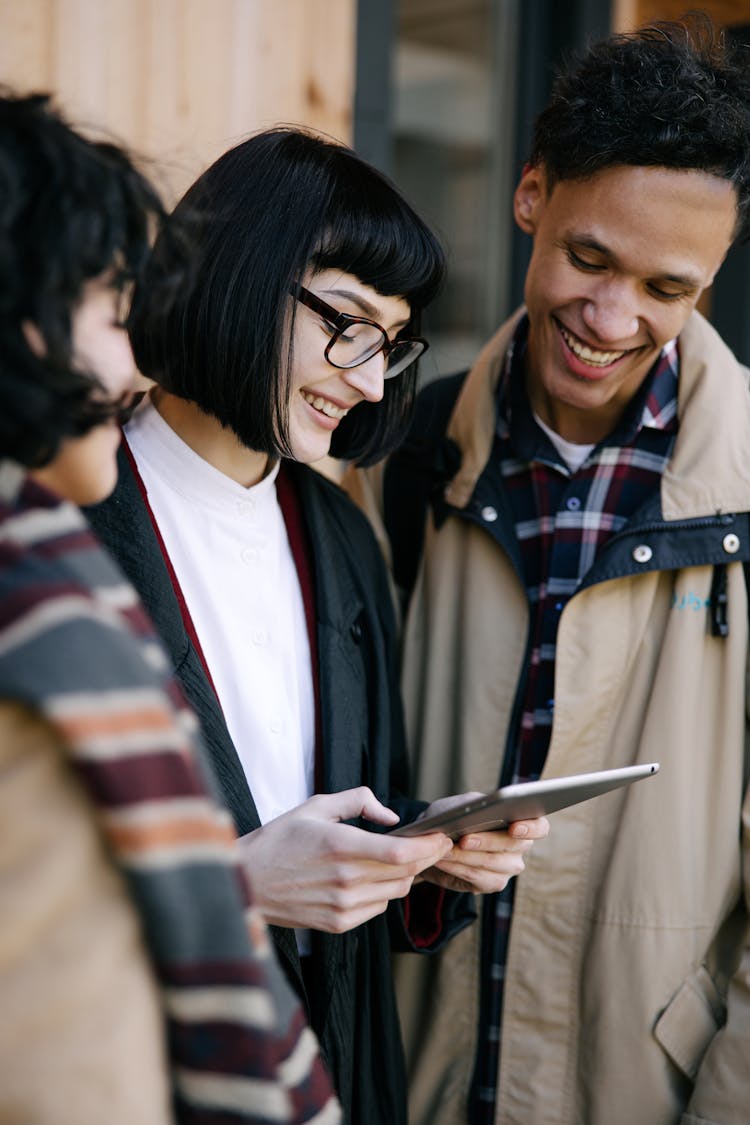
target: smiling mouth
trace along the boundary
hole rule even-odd
[[[339,420],[343,418],[348,414],[350,408],[343,408],[318,395],[314,395],[303,390],[301,393],[305,401],[315,409],[332,419]]]
[[[581,362],[596,368],[603,368],[611,365],[619,360],[633,349],[627,349],[615,351],[604,351],[592,348],[582,342],[579,338],[575,336],[556,319],[557,326],[563,339],[570,350]]]

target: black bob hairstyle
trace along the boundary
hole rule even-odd
[[[77,369],[72,351],[71,317],[86,282],[112,270],[112,285],[117,288],[138,277],[146,261],[154,231],[167,220],[157,194],[122,149],[111,143],[89,141],[69,127],[51,105],[48,94],[18,96],[0,89],[0,457],[8,457],[28,467],[40,467],[53,459],[64,439],[81,436],[113,414],[117,405],[107,402],[95,373]],[[30,321],[41,335],[46,353],[41,357],[32,350],[22,327]]]
[[[387,178],[348,148],[302,129],[282,127],[258,133],[222,155],[189,189],[174,212],[190,224],[194,254],[191,285],[166,313],[155,308],[150,297],[151,281],[172,268],[164,246],[157,242],[145,285],[137,287],[131,317],[131,337],[139,369],[173,394],[191,401],[233,431],[244,446],[273,456],[291,456],[288,427],[291,345],[296,303],[289,296],[290,287],[308,270],[341,269],[386,296],[401,296],[409,303],[413,316],[404,334],[418,332],[420,312],[435,296],[445,273],[444,253],[437,239]],[[416,388],[415,365],[386,383],[381,403],[361,403],[337,426],[330,453],[365,465],[390,449],[407,423]]]
[[[629,34],[615,35],[573,58],[556,76],[549,105],[536,119],[530,163],[544,165],[550,188],[560,180],[585,179],[606,168],[621,165],[703,171],[731,182],[736,190],[738,213],[736,235],[747,237],[750,196],[750,63],[747,48],[730,45],[705,13],[693,12],[679,21],[660,21]]]

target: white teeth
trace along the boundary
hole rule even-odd
[[[559,325],[561,333],[570,350],[582,361],[592,366],[606,366],[616,361],[626,354],[625,350],[608,352],[594,350],[583,344],[563,327]]]
[[[348,415],[348,408],[342,408],[325,399],[320,396],[315,396],[305,391],[301,391],[302,395],[306,402],[322,413],[331,418],[339,420]]]

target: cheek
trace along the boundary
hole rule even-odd
[[[586,288],[579,274],[572,274],[568,263],[560,261],[557,255],[534,252],[526,276],[525,295],[526,302],[529,306],[544,307],[555,307],[585,295]]]
[[[654,318],[652,330],[656,343],[662,347],[680,334],[696,305],[697,299],[687,304],[681,301],[678,306],[665,308],[659,316]]]
[[[325,347],[328,341],[327,337],[313,321],[297,317],[293,339],[293,353],[290,385],[293,393],[306,384],[331,372],[331,368],[325,359]]]
[[[95,373],[111,398],[118,398],[133,386],[136,372],[132,351],[127,333],[120,329],[108,326],[100,329],[96,335],[92,334],[78,351],[79,360],[85,368]]]
[[[314,463],[329,454],[332,437],[332,433],[320,428],[311,417],[308,408],[298,393],[291,398],[288,422],[288,433],[293,459],[303,464]]]

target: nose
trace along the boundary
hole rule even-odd
[[[599,342],[606,343],[622,342],[638,333],[639,321],[637,301],[626,285],[611,282],[597,289],[593,296],[584,302],[582,313],[583,321]]]
[[[343,373],[348,384],[360,392],[366,401],[374,403],[381,401],[384,393],[384,376],[386,364],[384,352],[380,351],[355,368],[346,369]]]

